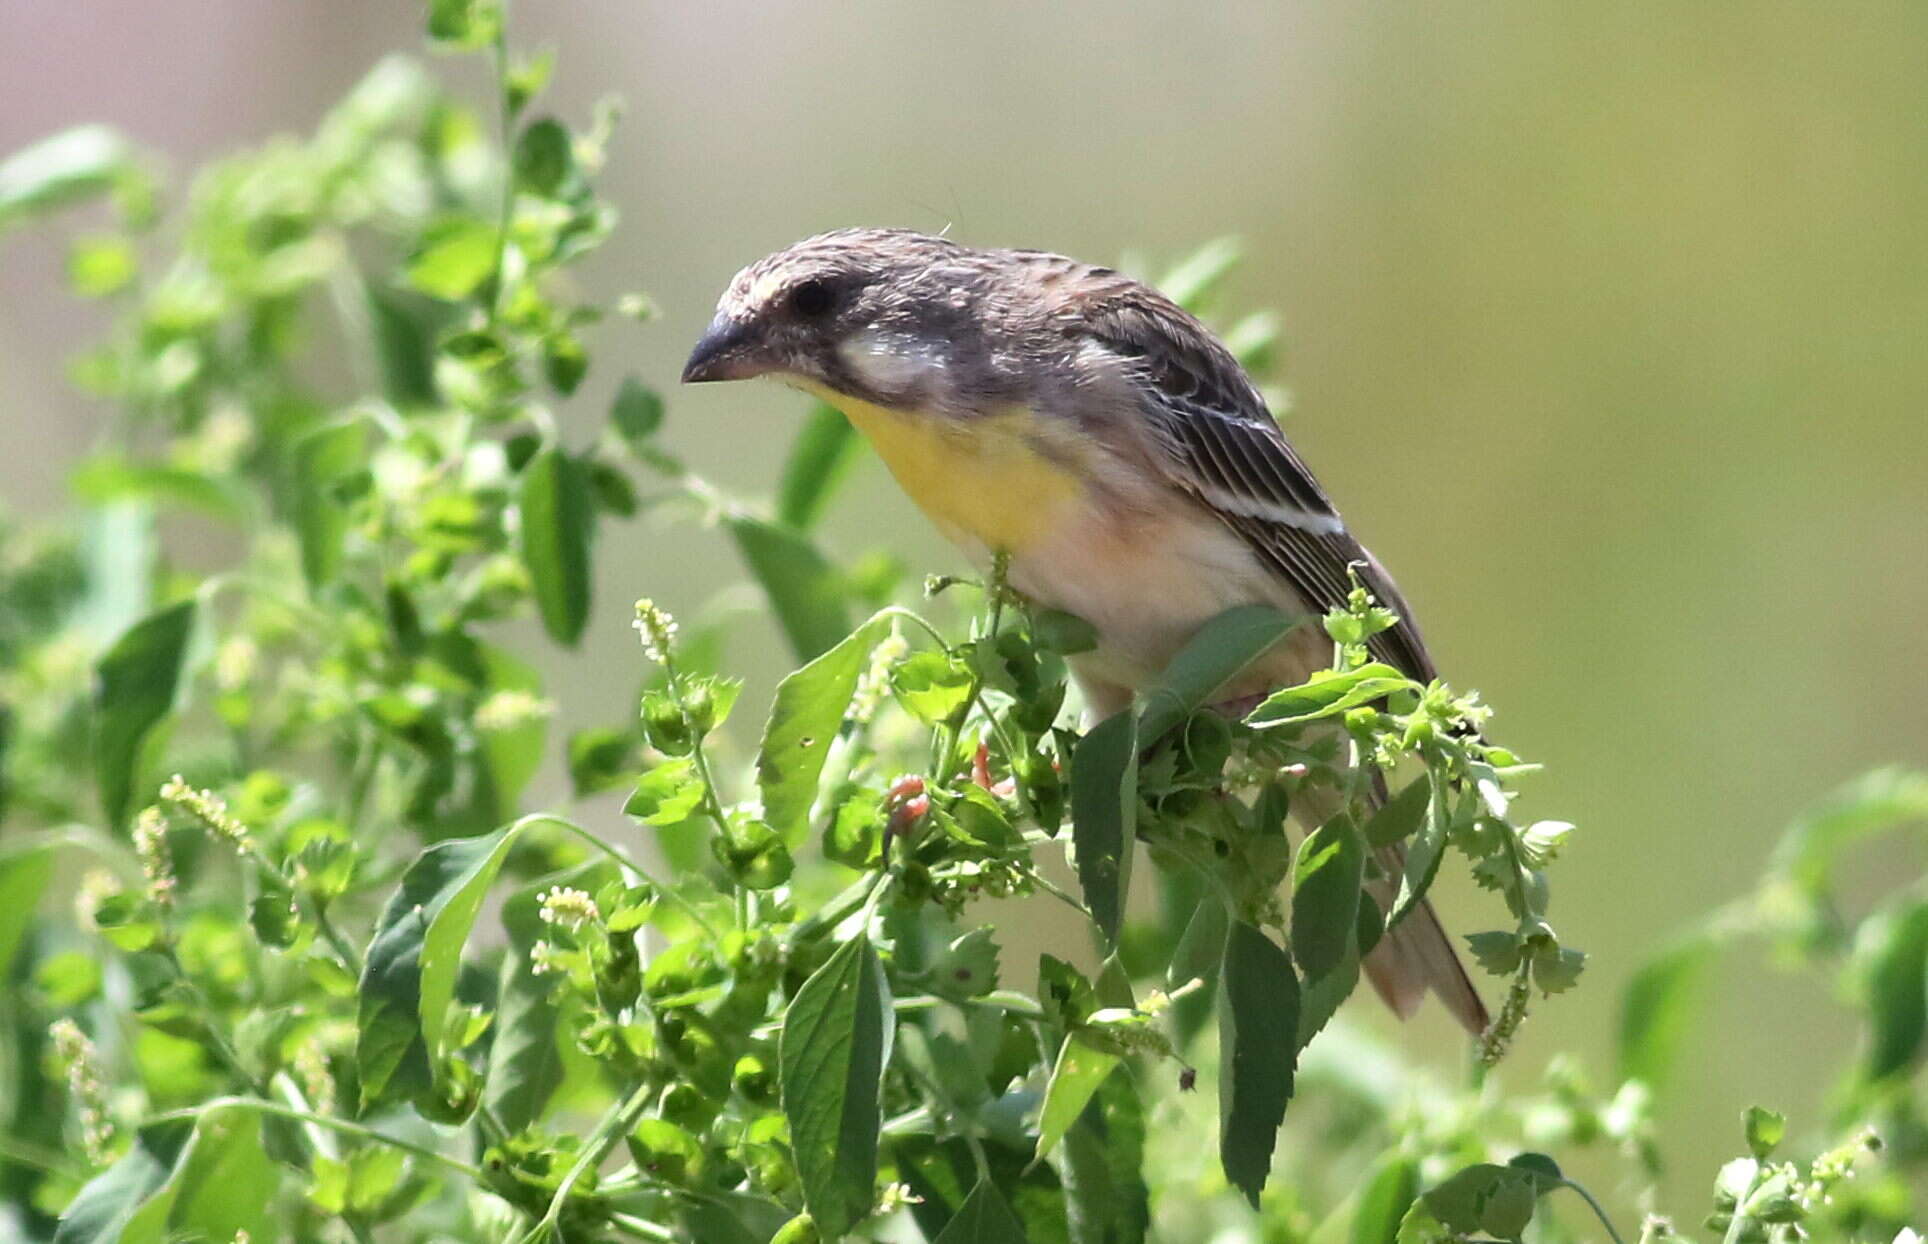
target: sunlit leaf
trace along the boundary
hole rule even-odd
[[[94,756],[96,781],[107,820],[118,825],[129,814],[135,783],[144,777],[143,748],[151,732],[172,710],[196,616],[195,601],[190,598],[152,613],[128,629],[102,657],[96,669],[94,692]]]
[[[557,641],[571,645],[577,643],[586,625],[591,601],[590,546],[594,531],[594,508],[589,483],[579,462],[555,445],[543,448],[522,471],[520,499],[520,553],[531,578],[539,612],[547,632]]]
[[[1263,605],[1236,606],[1219,614],[1202,626],[1164,669],[1155,684],[1143,694],[1139,736],[1148,742],[1165,733],[1195,710],[1211,702],[1212,697],[1304,620]]]
[[[950,1222],[935,1238],[932,1244],[1029,1244],[1023,1225],[994,1184],[986,1180],[980,1180]]]
[[[762,796],[765,819],[793,849],[801,841],[830,744],[836,738],[872,649],[888,622],[874,617],[818,657],[792,673],[779,684],[757,758],[757,780]]]
[[[1293,1089],[1299,1017],[1299,981],[1286,954],[1259,929],[1241,920],[1233,923],[1227,938],[1219,994],[1220,1102],[1220,1158],[1226,1177],[1257,1208],[1260,1193],[1268,1179],[1276,1136]]]
[[[745,563],[763,589],[797,659],[809,662],[834,646],[850,630],[842,578],[805,535],[748,515],[736,514],[726,520]]]
[[[780,522],[803,532],[814,527],[837,487],[861,453],[862,443],[844,415],[826,404],[816,403],[793,439],[778,490],[775,514]]]
[[[1101,1048],[1074,1031],[1066,1037],[1060,1049],[1047,1086],[1039,1119],[1036,1157],[1047,1156],[1083,1112],[1102,1083],[1120,1063],[1120,1054]]]
[[[844,944],[805,982],[785,1012],[779,1052],[782,1107],[789,1124],[804,1201],[826,1238],[837,1238],[870,1211],[874,1201],[880,1126],[880,1079],[889,1059],[893,1004],[882,967],[867,936],[859,935]]]
[[[132,158],[127,142],[117,131],[103,125],[85,125],[58,132],[10,155],[0,163],[0,229],[32,216],[111,190],[129,172]]]

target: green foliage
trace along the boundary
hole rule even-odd
[[[1584,960],[1552,927],[1546,873],[1571,827],[1514,817],[1515,783],[1531,769],[1488,738],[1479,701],[1368,660],[1364,640],[1395,619],[1362,591],[1324,619],[1333,666],[1238,717],[1211,708],[1240,671],[1307,619],[1243,607],[1210,622],[1132,706],[1081,734],[1064,658],[1092,646],[1090,625],[1015,597],[994,573],[900,601],[888,562],[835,560],[813,535],[861,443],[834,411],[806,415],[769,510],[692,475],[664,445],[665,401],[627,375],[593,436],[569,433],[606,326],[566,278],[615,224],[594,190],[615,115],[532,116],[553,64],[511,52],[499,2],[433,0],[426,28],[439,51],[482,54],[495,71],[489,106],[473,111],[410,60],[384,61],[309,136],[238,154],[204,171],[168,215],[124,139],[89,126],[0,162],[0,228],[99,200],[107,222],[72,253],[74,292],[113,307],[118,327],[74,372],[120,414],[75,477],[72,522],[0,527],[0,1036],[13,1094],[0,1105],[0,1227],[37,1240],[708,1240],[1371,1241],[1580,1238],[1561,1214],[1594,1200],[1538,1150],[1617,1149],[1645,1211],[1659,1170],[1651,1115],[1719,954],[1753,940],[1831,974],[1868,1029],[1815,1160],[1774,1156],[1812,1139],[1766,1109],[1750,1112],[1707,1221],[1728,1240],[1891,1239],[1913,1209],[1906,1180],[1926,1163],[1916,1100],[1924,1032],[1924,896],[1908,887],[1856,919],[1834,883],[1846,850],[1924,818],[1928,778],[1876,774],[1795,827],[1760,885],[1636,974],[1620,1029],[1623,1082],[1603,1099],[1564,1058],[1534,1091],[1439,1086],[1345,1022],[1366,956],[1457,856],[1506,915],[1469,944],[1506,996],[1477,1053],[1486,1077],[1539,995],[1570,988]],[[794,653],[747,765],[714,612],[685,631],[656,603],[637,605],[639,694],[627,719],[555,737],[531,638],[573,647],[589,628],[599,532],[642,513],[712,519],[738,550]],[[1091,935],[1030,971],[1003,944],[1003,914],[1061,902]],[[1215,244],[1167,275],[1173,296],[1210,313],[1237,251]],[[180,524],[220,531],[229,563],[201,574],[173,557]],[[1264,313],[1227,326],[1234,348],[1262,372],[1278,332]],[[612,803],[533,811],[562,792],[629,791],[620,830]],[[1161,901],[1142,910],[1129,896],[1140,844]]]

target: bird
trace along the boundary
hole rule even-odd
[[[1367,641],[1372,655],[1424,683],[1437,671],[1404,598],[1382,564],[1355,538],[1234,355],[1201,321],[1155,289],[1116,270],[1033,249],[983,249],[904,228],[843,228],[807,238],[747,265],[730,281],[680,377],[686,384],[772,377],[829,403],[866,437],[897,482],[944,536],[980,566],[1002,559],[1007,586],[1040,606],[1072,613],[1095,629],[1096,647],[1067,659],[1094,719],[1126,709],[1202,624],[1230,607],[1257,603],[1315,616],[1346,605],[1356,579],[1400,620]],[[1378,994],[1403,1020],[1432,992],[1474,1034],[1488,1027],[1487,1010],[1430,904],[1421,904],[1379,941],[1362,966]],[[1249,701],[1330,665],[1331,644],[1316,627],[1297,627],[1218,694],[1228,703]],[[1404,863],[1398,847],[1382,848],[1378,900],[1385,909]]]

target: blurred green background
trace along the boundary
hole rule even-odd
[[[605,185],[625,222],[586,277],[598,297],[646,287],[665,312],[653,326],[608,325],[575,415],[588,428],[627,362],[664,386],[736,267],[803,234],[840,224],[895,224],[1112,261],[1131,250],[1167,260],[1220,233],[1247,243],[1233,301],[1284,313],[1291,432],[1363,535],[1398,573],[1449,676],[1500,707],[1495,735],[1551,768],[1530,790],[1530,812],[1579,822],[1583,833],[1555,879],[1562,934],[1594,955],[1582,989],[1540,1009],[1506,1076],[1522,1085],[1553,1051],[1574,1047],[1608,1080],[1618,985],[1666,934],[1745,887],[1784,822],[1837,783],[1876,763],[1928,759],[1928,5],[1744,3],[1334,5],[672,4],[525,0],[512,15],[520,44],[554,43],[562,64],[550,106],[579,119],[604,91],[629,101]],[[221,150],[310,125],[383,51],[419,47],[417,6],[369,0],[196,0],[171,6],[12,0],[0,15],[0,151],[83,119],[110,121],[184,170]],[[1730,965],[1662,1117],[1676,1188],[1703,1188],[1753,1100],[1817,1123],[1845,1027],[1817,988]],[[65,388],[61,365],[103,326],[62,294],[59,230],[0,238],[0,499],[14,511],[48,511],[104,411]],[[635,660],[626,604],[642,592],[687,611],[738,573],[724,541],[634,527],[600,558],[599,606],[584,655],[551,669],[551,689],[571,721],[604,721],[624,705]],[[801,401],[783,391],[728,387],[674,394],[670,439],[701,470],[745,492],[769,486]],[[828,524],[828,542],[848,554],[885,541],[919,571],[957,563],[870,461]],[[1405,1036],[1452,1069],[1459,1045],[1436,1014]],[[745,641],[736,663],[768,681],[781,657]],[[1921,859],[1895,855],[1887,877],[1921,872]]]

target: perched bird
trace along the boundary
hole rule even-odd
[[[1321,614],[1347,601],[1350,568],[1402,621],[1369,641],[1374,655],[1425,681],[1435,668],[1394,582],[1350,532],[1232,354],[1203,324],[1160,293],[1113,270],[1038,251],[979,249],[906,230],[844,229],[812,237],[749,265],[732,280],[682,374],[685,383],[773,376],[838,407],[869,440],[903,488],[945,535],[981,564],[1005,554],[1009,585],[1037,603],[1081,616],[1097,630],[1097,648],[1069,659],[1088,704],[1099,717],[1125,707],[1203,623],[1229,607],[1254,602]],[[1483,1030],[1487,1012],[1429,905],[1413,912],[1367,956],[1367,977],[1401,1018],[1412,1015],[1430,988],[1467,1029]],[[1298,682],[1330,662],[1330,645],[1318,628],[1299,627],[1222,693],[1229,702]],[[1381,860],[1396,885],[1402,859],[1395,847]]]

